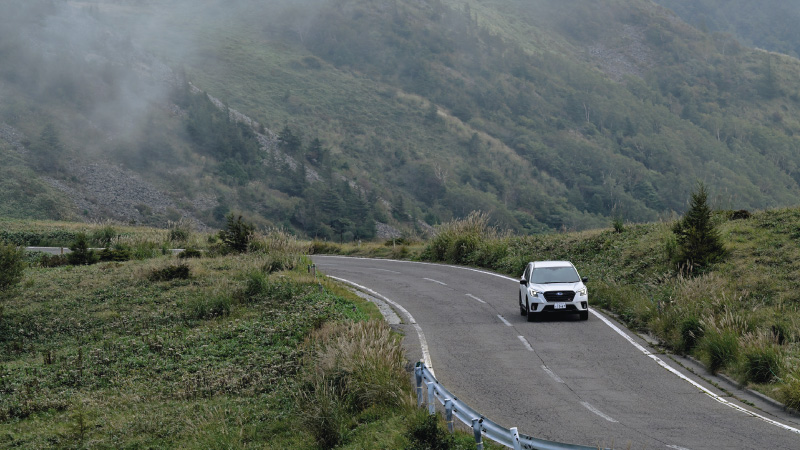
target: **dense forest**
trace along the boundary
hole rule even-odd
[[[499,226],[525,233],[606,226],[612,217],[637,223],[684,212],[689,192],[698,180],[705,183],[717,208],[754,209],[795,204],[800,192],[799,144],[800,62],[791,56],[755,50],[729,26],[683,22],[669,10],[641,0],[581,1],[577,5],[551,0],[381,2],[362,0],[146,2],[101,0],[72,5],[35,0],[3,17],[0,74],[0,121],[6,132],[0,140],[0,156],[10,163],[4,170],[15,180],[30,179],[28,190],[13,188],[0,199],[0,211],[9,216],[42,216],[14,198],[29,194],[56,217],[116,218],[99,193],[86,190],[91,181],[79,167],[94,163],[117,165],[165,194],[170,205],[136,204],[136,211],[124,216],[128,221],[157,224],[187,215],[206,225],[220,226],[227,212],[242,212],[261,226],[277,226],[333,241],[375,237],[379,222],[410,234],[477,209],[486,211]],[[683,2],[660,1],[680,14],[689,11]],[[774,39],[788,45],[794,39],[775,30]],[[764,28],[754,15],[753,29]],[[720,11],[710,1],[705,11]],[[83,33],[68,32],[80,23]]]

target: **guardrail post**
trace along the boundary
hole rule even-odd
[[[435,415],[435,395],[434,384],[435,383],[431,382],[426,383],[427,387],[428,401],[428,410],[430,415]]]
[[[449,398],[445,399],[445,403],[446,421],[448,430],[451,434],[454,433],[453,410],[454,407],[453,400]]]
[[[518,429],[517,427],[511,427],[510,430],[512,434],[513,438],[514,450],[521,450],[521,446],[519,434]]]
[[[311,265],[311,270],[314,278],[316,279],[316,265],[314,264]]]
[[[422,368],[419,361],[415,367],[415,377],[416,381],[417,399],[418,407],[421,407],[423,402],[422,385]]]
[[[476,450],[483,450],[482,436],[481,431],[481,423],[482,419],[472,419],[472,426],[476,443]]]

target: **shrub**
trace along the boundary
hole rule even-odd
[[[426,410],[420,410],[413,419],[405,435],[409,443],[405,448],[408,450],[448,450],[455,447],[455,438],[442,426],[440,415],[429,415]]]
[[[6,292],[10,290],[18,284],[22,278],[25,266],[24,257],[24,252],[20,249],[13,245],[9,245],[0,243],[0,292]]]
[[[40,257],[39,263],[41,267],[50,268],[63,266],[69,264],[68,260],[67,255],[51,255],[45,254]]]
[[[84,233],[77,233],[75,240],[70,247],[71,252],[67,256],[68,262],[73,265],[88,265],[96,263],[98,259],[96,252],[88,247],[88,236]]]
[[[201,250],[190,246],[183,250],[182,252],[178,253],[177,257],[181,259],[192,258],[201,258],[203,254]]]
[[[105,248],[99,252],[99,261],[115,261],[119,262],[131,260],[132,254],[130,246],[123,244],[116,244],[112,247]]]
[[[254,233],[254,225],[243,221],[241,214],[235,219],[233,214],[226,216],[227,223],[226,229],[219,232],[219,237],[228,249],[234,252],[241,253],[248,251],[250,243]]]
[[[177,265],[169,265],[159,269],[155,269],[149,274],[148,279],[151,281],[168,281],[176,279],[188,279],[190,276],[190,267],[186,264],[179,264]]]

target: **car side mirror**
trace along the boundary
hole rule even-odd
[[[526,286],[528,285],[528,281],[524,279],[521,279],[520,282],[520,284]]]
[[[588,282],[589,280],[589,278],[588,277],[584,277],[580,280],[584,283]]]

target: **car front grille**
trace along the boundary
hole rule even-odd
[[[549,302],[569,302],[573,301],[575,295],[575,291],[548,291],[543,294],[546,301]]]

